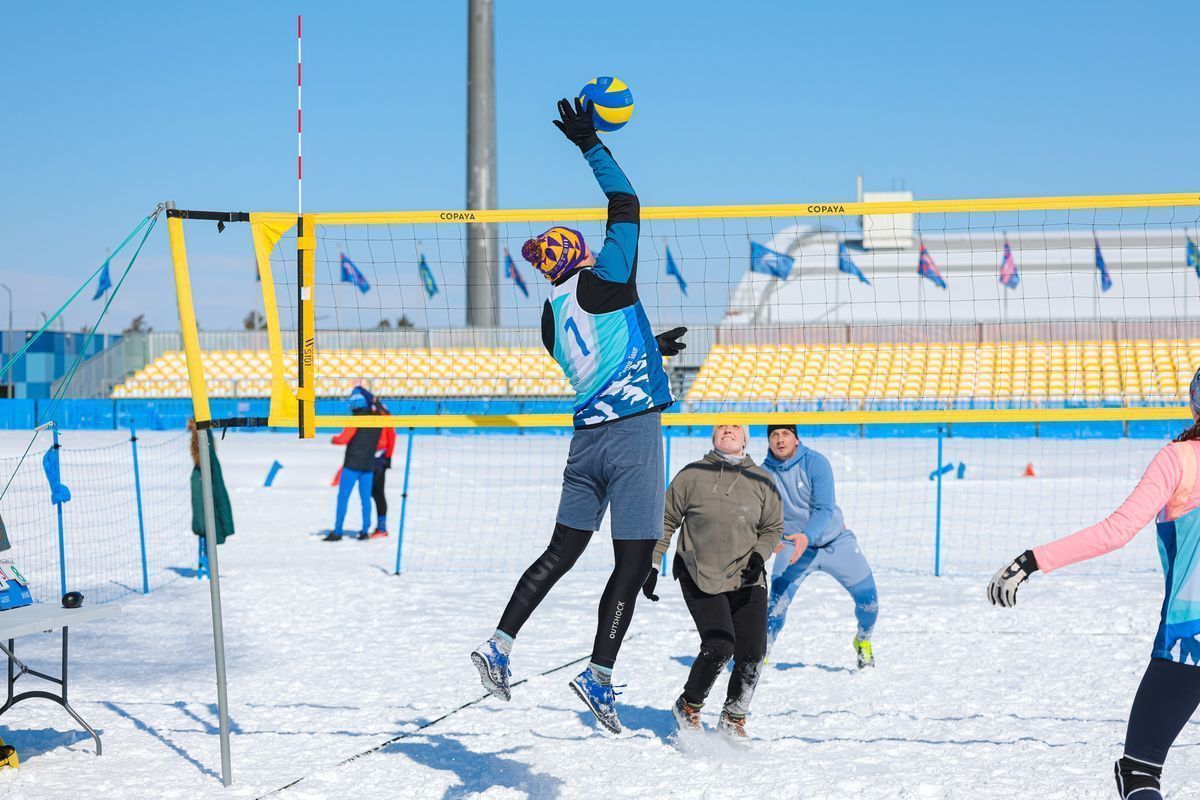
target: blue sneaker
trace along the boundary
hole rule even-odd
[[[592,711],[596,718],[606,729],[615,734],[621,734],[622,728],[615,706],[615,693],[611,684],[604,684],[597,681],[589,667],[573,679],[570,683],[570,687],[575,693],[588,707]]]
[[[511,699],[510,683],[511,673],[509,666],[509,656],[500,650],[494,638],[484,642],[471,653],[471,658],[479,673],[482,685],[491,695],[507,701]]]

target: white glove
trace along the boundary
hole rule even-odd
[[[991,580],[988,586],[988,598],[993,605],[999,605],[1006,608],[1015,605],[1016,595],[1019,588],[1038,567],[1032,550],[1027,550],[1010,563],[999,570]]]

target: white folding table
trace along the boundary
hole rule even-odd
[[[101,755],[101,743],[98,734],[68,703],[68,627],[115,615],[121,610],[118,605],[95,605],[69,609],[54,604],[34,604],[20,608],[0,611],[0,649],[8,658],[7,681],[7,699],[0,708],[1,716],[14,705],[24,700],[37,698],[50,700],[62,706],[96,741],[96,755]],[[42,632],[49,632],[61,628],[61,676],[56,677],[30,668],[15,655],[15,639],[21,636]],[[35,690],[13,694],[17,679],[29,675],[60,686],[61,693]]]

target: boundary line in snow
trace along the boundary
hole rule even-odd
[[[492,696],[486,693],[481,696],[466,702],[448,711],[439,717],[421,724],[413,730],[401,733],[369,749],[345,759],[335,766],[340,767],[384,749],[393,744],[418,733],[442,721],[459,712],[475,705]],[[527,682],[534,678],[546,676],[567,668],[589,659],[589,654],[544,671],[521,679],[510,685],[515,687]],[[302,776],[279,788],[260,796],[255,800],[265,800],[297,785],[309,777],[311,774]],[[626,638],[627,642],[637,637],[637,633]]]

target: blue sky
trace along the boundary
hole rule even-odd
[[[617,74],[632,86],[638,104],[633,123],[608,140],[647,205],[852,200],[855,175],[863,173],[869,190],[906,187],[922,198],[1053,194],[1198,191],[1194,30],[1200,28],[1200,4],[1183,2],[859,3],[509,2],[496,9],[499,204],[510,207],[597,205],[597,189],[550,121],[554,102],[597,74]],[[466,1],[459,2],[249,3],[235,5],[30,3],[8,8],[0,68],[5,123],[0,129],[5,172],[0,200],[0,279],[17,293],[16,325],[33,326],[40,311],[51,312],[157,201],[170,198],[189,208],[294,211],[294,14],[305,14],[305,199],[309,209],[357,210],[455,208],[465,204]],[[259,301],[252,278],[250,246],[244,228],[198,237],[191,246],[200,316],[208,328],[233,327]],[[159,329],[177,328],[163,225],[154,235],[105,328],[118,328],[139,312]],[[84,302],[66,316],[69,330],[92,320],[100,305]]]

